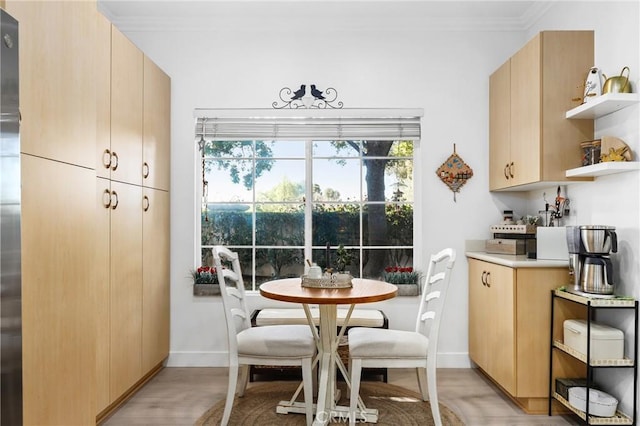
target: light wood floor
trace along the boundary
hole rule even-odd
[[[136,425],[171,426],[191,426],[209,408],[216,402],[225,398],[227,383],[227,368],[166,368],[149,382],[123,406],[104,422],[102,426],[132,426]],[[575,416],[526,415],[480,373],[475,369],[439,369],[438,374],[438,387],[440,401],[456,412],[466,425],[492,425],[534,425],[547,426],[580,424]],[[389,383],[418,391],[414,370],[394,369],[389,371]],[[253,382],[248,386],[258,386],[261,382]]]

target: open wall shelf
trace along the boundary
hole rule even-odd
[[[640,170],[640,162],[636,161],[623,161],[621,162],[604,162],[582,167],[571,169],[565,172],[566,177],[593,177],[619,173]]]
[[[566,119],[595,119],[606,115],[640,102],[640,96],[636,93],[608,93],[600,96],[566,112]]]

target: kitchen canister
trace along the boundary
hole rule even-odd
[[[601,162],[601,139],[581,142],[580,146],[582,150],[582,166],[587,166],[599,163]]]

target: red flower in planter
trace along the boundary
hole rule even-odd
[[[192,272],[192,276],[194,284],[214,284],[218,283],[217,276],[217,272],[215,267],[205,266],[201,266],[196,270]]]
[[[383,277],[384,281],[394,284],[417,284],[421,275],[418,271],[414,271],[413,267],[387,266],[384,270]]]

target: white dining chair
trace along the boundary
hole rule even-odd
[[[456,253],[455,249],[447,248],[431,256],[422,293],[414,331],[359,327],[349,330],[348,336],[350,363],[350,411],[349,415],[350,425],[355,425],[357,415],[356,411],[358,404],[362,404],[359,395],[362,368],[415,368],[423,401],[429,400],[435,425],[440,426],[441,422],[437,393],[436,372],[437,344],[440,321]]]
[[[229,374],[227,395],[221,425],[226,426],[230,418],[237,385],[238,395],[243,396],[247,385],[249,365],[300,366],[302,371],[306,421],[307,425],[311,425],[313,420],[313,384],[312,363],[317,346],[309,325],[277,325],[257,327],[251,327],[245,296],[245,292],[238,254],[223,246],[215,246],[212,251],[223,303],[227,328],[229,352]],[[238,372],[241,377],[238,384]],[[226,267],[230,262],[231,268]]]

